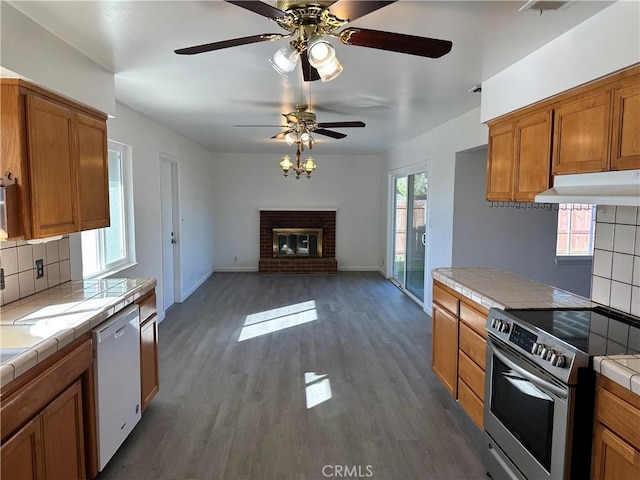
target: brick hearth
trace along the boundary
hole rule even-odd
[[[274,210],[260,210],[260,256],[258,268],[259,273],[337,273],[337,262],[335,255],[336,211],[296,211]],[[298,228],[302,229],[323,228],[323,258],[273,258],[273,228]]]

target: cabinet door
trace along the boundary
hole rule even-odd
[[[0,449],[0,478],[5,479],[43,479],[42,450],[42,439],[40,419],[39,416],[31,421],[7,441],[3,443]]]
[[[548,189],[551,185],[551,160],[552,114],[549,110],[538,114],[528,116],[516,122],[515,127],[515,143],[514,200],[527,202],[534,201],[535,195]]]
[[[553,158],[553,174],[567,174],[606,171],[609,165],[611,113],[611,93],[607,92],[596,96],[590,97],[560,106],[555,111],[554,117]]]
[[[640,453],[601,424],[597,423],[595,427],[593,452],[592,477],[595,480],[609,480],[636,479],[640,478]]]
[[[611,162],[611,170],[617,170],[636,169],[640,168],[640,81],[631,85],[614,90],[613,109],[613,128]]]
[[[141,385],[141,397],[142,411],[144,411],[151,400],[159,390],[158,348],[157,316],[154,315],[141,325],[140,334],[140,339]]]
[[[457,396],[457,371],[458,349],[458,322],[457,318],[435,304],[433,305],[432,328],[432,370],[444,385],[447,390],[456,398]]]
[[[63,106],[33,95],[26,95],[27,117],[28,168],[30,179],[30,196],[33,238],[38,238],[77,231],[79,230],[77,202],[76,157],[71,110]]]
[[[81,381],[77,381],[47,406],[40,415],[42,420],[44,463],[46,478],[51,479],[82,479],[86,477],[85,468],[84,443],[82,411]]]
[[[492,126],[489,129],[487,172],[486,186],[487,188],[486,199],[492,201],[507,201],[512,200],[513,182],[513,122]]]
[[[78,174],[80,218],[81,230],[108,227],[110,223],[109,206],[109,189],[107,146],[106,122],[78,113],[76,117],[76,122],[78,141]]]

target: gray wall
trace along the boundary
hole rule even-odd
[[[557,212],[540,209],[492,208],[485,198],[486,163],[487,151],[485,147],[471,152],[459,152],[456,156],[454,194],[454,214],[452,267],[494,267],[509,271],[543,283],[555,286],[586,297],[590,297],[591,264],[575,264],[555,265],[555,251],[557,227]]]

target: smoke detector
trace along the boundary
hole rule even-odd
[[[542,13],[545,11],[556,11],[563,10],[567,8],[576,1],[574,0],[563,1],[541,0],[528,0],[518,11],[522,11],[530,10]]]

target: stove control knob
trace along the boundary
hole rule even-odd
[[[505,333],[509,333],[511,328],[509,323],[505,321],[502,325],[501,327],[501,331]]]
[[[498,320],[496,318],[492,318],[490,326],[491,326],[491,328],[495,329],[497,328]]]
[[[552,365],[561,368],[563,368],[565,364],[565,356],[559,353],[554,353],[551,358],[551,361],[550,361]]]
[[[539,343],[535,342],[532,347],[531,350],[531,354],[535,355],[539,355],[542,349],[542,345]]]
[[[543,359],[548,361],[550,360],[553,353],[553,350],[548,346],[544,346],[540,355],[542,358]]]

